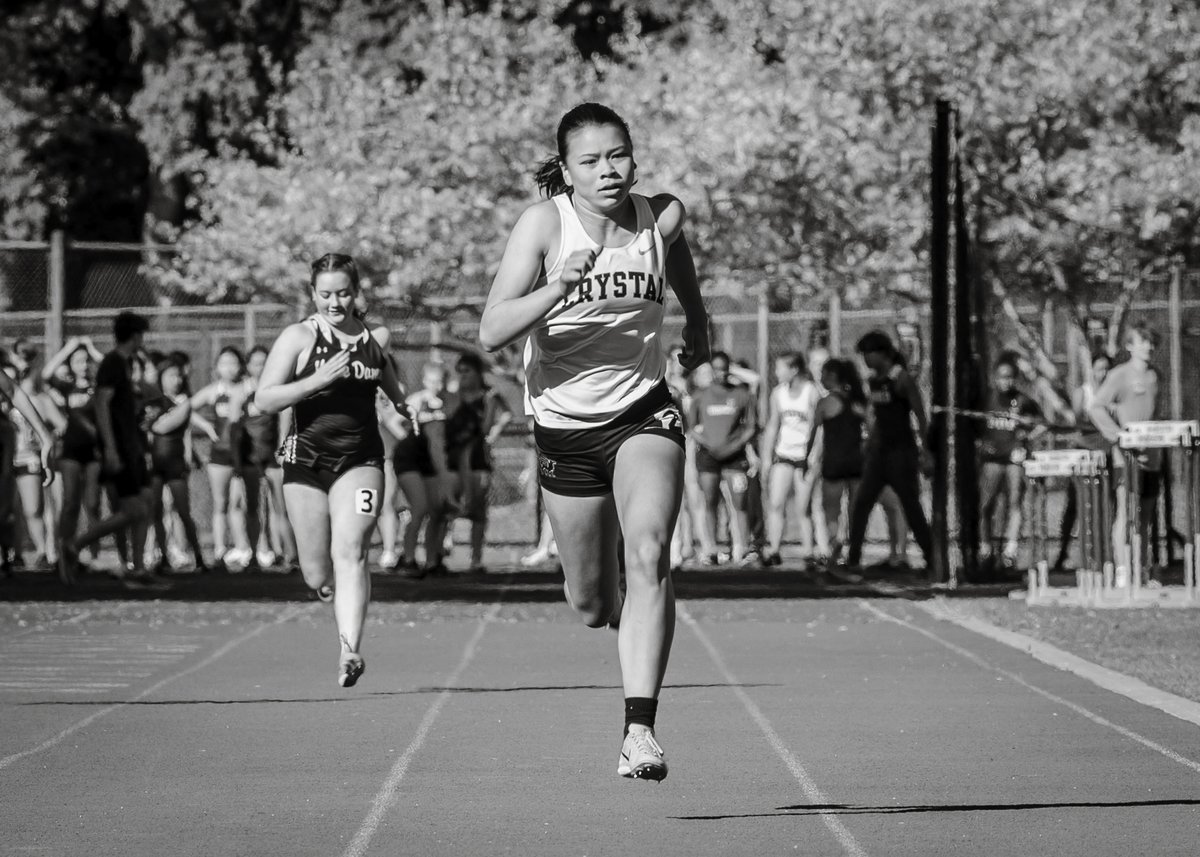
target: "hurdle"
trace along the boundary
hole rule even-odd
[[[1143,544],[1141,534],[1142,509],[1141,498],[1141,470],[1136,461],[1138,454],[1147,450],[1162,449],[1164,456],[1163,468],[1171,467],[1170,454],[1172,450],[1182,450],[1184,482],[1186,487],[1186,504],[1187,524],[1184,530],[1186,540],[1184,548],[1184,588],[1191,596],[1195,594],[1197,571],[1196,547],[1200,540],[1200,522],[1197,518],[1196,448],[1200,441],[1200,421],[1145,421],[1131,423],[1123,429],[1118,438],[1118,444],[1126,474],[1126,513],[1127,531],[1121,547],[1129,574],[1132,592],[1135,599],[1141,586]]]
[[[1032,522],[1035,556],[1039,557],[1028,573],[1028,598],[1030,602],[1065,596],[1066,591],[1052,593],[1048,582],[1050,562],[1049,547],[1050,541],[1048,517],[1048,481],[1053,478],[1066,478],[1072,480],[1076,492],[1080,533],[1079,540],[1082,557],[1081,567],[1076,571],[1076,591],[1079,597],[1091,600],[1104,597],[1105,591],[1112,588],[1114,577],[1107,536],[1111,529],[1111,507],[1107,500],[1109,485],[1107,458],[1104,452],[1086,449],[1037,450],[1022,464],[1033,511]]]
[[[1109,470],[1105,453],[1088,450],[1057,450],[1036,452],[1023,465],[1036,511],[1034,527],[1035,550],[1044,556],[1029,573],[1027,591],[1010,593],[1010,597],[1024,599],[1029,605],[1053,605],[1109,608],[1132,607],[1200,607],[1198,582],[1200,533],[1200,474],[1195,455],[1200,445],[1200,421],[1149,421],[1128,424],[1119,436],[1114,455],[1119,455],[1126,474],[1126,529],[1112,553],[1113,515]],[[1141,535],[1142,510],[1140,470],[1136,462],[1138,454],[1149,449],[1164,450],[1164,467],[1171,467],[1170,450],[1181,450],[1183,479],[1186,490],[1186,514],[1183,586],[1143,587],[1142,582],[1144,544]],[[1080,512],[1080,544],[1083,557],[1074,587],[1049,587],[1048,529],[1046,519],[1046,481],[1053,477],[1069,477],[1075,480]]]

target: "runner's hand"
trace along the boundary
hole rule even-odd
[[[115,450],[107,449],[104,454],[104,472],[109,475],[114,475],[119,473],[124,469],[124,465],[120,457]]]
[[[564,297],[586,277],[594,265],[597,255],[596,251],[591,249],[574,251],[565,261],[560,279],[560,290]]]
[[[318,381],[318,389],[323,389],[338,380],[350,377],[351,372],[349,368],[350,354],[347,350],[341,350],[315,370],[313,377]]]
[[[692,322],[685,326],[682,333],[683,347],[678,359],[684,370],[689,372],[708,362],[711,356],[711,348],[709,339],[707,322],[700,323]]]
[[[41,464],[43,471],[43,486],[49,486],[54,481],[57,458],[57,453],[56,444],[43,444],[40,453]]]

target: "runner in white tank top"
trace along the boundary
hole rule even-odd
[[[806,459],[810,432],[821,393],[814,382],[808,377],[805,357],[797,351],[782,355],[776,360],[775,371],[779,383],[769,398],[769,414],[762,447],[763,466],[767,476],[767,549],[763,556],[763,565],[779,565],[788,502],[794,497],[794,514],[800,533],[802,551],[806,557],[812,554],[815,539],[818,556],[828,554],[828,535],[811,514],[815,472],[810,476]]]
[[[809,437],[812,429],[812,418],[821,395],[813,381],[803,380],[798,392],[792,389],[793,385],[786,383],[779,384],[771,393],[770,406],[781,416],[774,451],[774,460],[799,466],[806,457]]]
[[[565,575],[568,600],[590,627],[618,626],[626,721],[617,773],[625,777],[661,780],[667,773],[666,760],[652,730],[673,634],[675,611],[669,567],[669,541],[682,495],[683,423],[664,381],[665,359],[660,339],[665,285],[669,282],[687,317],[681,363],[689,370],[708,360],[707,321],[687,240],[683,236],[684,211],[679,201],[665,194],[647,198],[631,194],[636,169],[629,129],[616,112],[599,104],[581,104],[565,114],[557,130],[557,156],[542,164],[537,182],[549,199],[526,210],[512,231],[481,321],[480,340],[492,352],[529,335],[525,356],[528,410],[534,415],[541,487]],[[623,558],[626,583],[624,600],[619,586]]]
[[[649,200],[637,194],[628,195],[637,218],[634,236],[625,246],[602,247],[587,233],[567,193],[552,197],[560,222],[560,249],[543,282],[551,288],[560,288],[565,263],[574,253],[595,252],[595,261],[585,277],[565,291],[565,296],[529,335],[524,354],[527,383],[527,410],[541,426],[556,428],[596,427],[608,423],[652,390],[666,375],[665,351],[660,340],[664,312],[666,251]]]

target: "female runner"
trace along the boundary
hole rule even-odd
[[[383,489],[383,446],[379,435],[375,401],[376,389],[381,387],[395,406],[403,407],[403,397],[389,359],[353,310],[360,279],[352,257],[327,253],[311,265],[311,293],[317,312],[305,320],[287,327],[272,346],[253,401],[266,414],[293,408],[292,423],[282,448],[285,504],[297,540],[302,574],[323,601],[333,601],[340,646],[338,681],[343,687],[354,686],[366,666],[359,652],[371,586],[365,558],[381,505]]]
[[[525,210],[511,233],[481,320],[480,339],[490,352],[528,335],[525,351],[527,407],[533,416],[541,485],[573,605],[590,628],[616,624],[625,698],[625,734],[617,770],[621,776],[662,780],[668,765],[653,732],[659,694],[673,636],[675,609],[669,566],[669,545],[683,489],[684,438],[680,416],[665,382],[666,352],[661,337],[666,285],[669,280],[687,316],[681,362],[689,370],[708,360],[707,320],[683,228],[685,215],[681,202],[666,193],[650,198],[630,193],[637,178],[631,137],[624,121],[609,107],[589,102],[571,109],[558,124],[556,157],[543,163],[536,182],[548,199]],[[618,546],[623,541],[627,596],[621,602]]]

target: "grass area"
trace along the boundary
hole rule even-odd
[[[1151,686],[1200,702],[1200,611],[1191,609],[1112,609],[1096,610],[1078,607],[1028,607],[1022,602],[1005,599],[954,600],[952,607],[1006,629],[1027,635],[1103,666],[1137,678]]]

